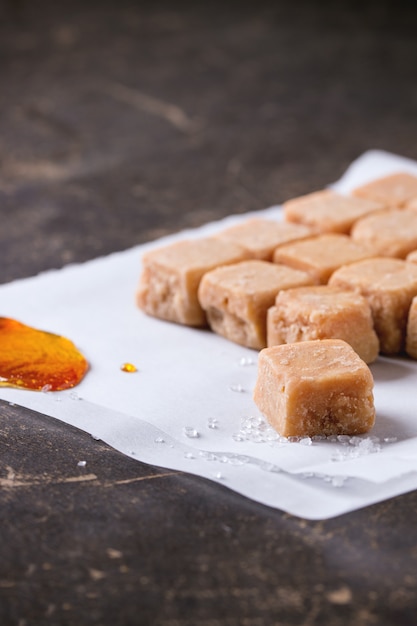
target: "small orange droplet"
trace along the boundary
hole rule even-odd
[[[122,372],[133,373],[138,371],[136,366],[134,364],[130,363],[124,363],[121,367]]]
[[[58,391],[74,387],[82,380],[88,369],[88,362],[71,341],[59,335],[36,329],[9,318],[0,317],[0,386],[12,387],[39,390]]]

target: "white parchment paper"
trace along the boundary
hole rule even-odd
[[[188,472],[214,480],[252,499],[309,519],[323,519],[341,514],[417,488],[417,411],[414,399],[417,363],[410,360],[381,358],[371,366],[375,381],[376,425],[369,435],[357,438],[341,438],[330,441],[304,439],[297,442],[282,441],[264,422],[251,397],[257,372],[257,353],[234,344],[210,332],[186,328],[147,317],[135,306],[135,294],[141,269],[140,260],[144,250],[181,238],[202,237],[247,218],[247,214],[233,217],[103,258],[0,286],[0,315],[17,319],[24,323],[69,337],[80,348],[91,364],[91,370],[81,384],[72,391],[49,393],[0,388],[0,398],[41,412],[83,429],[127,455],[155,465]],[[343,193],[373,178],[397,171],[408,171],[417,175],[417,163],[388,153],[371,151],[362,155],[332,187]],[[282,220],[280,207],[272,207],[256,215]],[[138,372],[129,375],[119,368],[127,361],[138,366]]]

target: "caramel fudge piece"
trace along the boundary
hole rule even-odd
[[[137,305],[148,314],[162,319],[192,326],[202,326],[207,325],[205,315],[198,301],[198,286],[203,275],[218,266],[237,262],[248,258],[248,253],[238,245],[213,238],[205,238],[193,240],[184,240],[145,253],[142,260],[143,266],[137,297]]]
[[[359,197],[380,202],[390,207],[402,207],[412,198],[417,196],[417,177],[407,173],[397,173],[377,179],[369,183],[359,187],[353,190],[353,195]]]
[[[282,291],[276,297],[275,305],[268,310],[267,319],[267,345],[270,346],[301,341],[321,339],[342,339],[351,345],[360,357],[368,364],[377,358],[379,350],[379,342],[373,327],[373,322],[370,307],[366,299],[357,293],[326,285],[294,288]]]
[[[217,236],[223,239],[231,241],[240,245],[248,251],[253,259],[257,259],[271,261],[275,249],[282,244],[302,239],[312,234],[311,229],[305,225],[274,221],[265,219],[253,218],[219,232]]]
[[[373,379],[368,367],[351,346],[342,340],[326,339],[274,346],[262,350],[259,356],[258,375],[254,392],[254,401],[273,427],[284,437],[294,436],[299,437],[321,435],[360,434],[369,431],[375,420],[375,412],[373,396]]]
[[[351,233],[352,239],[357,243],[371,247],[374,251],[376,256],[387,256],[403,258],[411,251],[417,249],[417,211],[410,209],[390,209],[374,215],[370,215],[359,220],[354,226]]]
[[[368,301],[370,305],[374,322],[374,327],[380,342],[380,351],[385,354],[397,354],[404,350],[408,312],[413,298],[417,293],[417,265],[400,259],[378,257],[373,259],[366,260],[342,267],[332,275],[329,284],[361,293]]]
[[[274,253],[273,261],[310,273],[317,283],[325,284],[333,272],[342,265],[354,262],[374,255],[372,251],[353,241],[348,235],[330,233],[317,236],[309,239],[280,246]]]
[[[331,232],[348,234],[356,220],[370,213],[385,209],[384,204],[370,200],[341,195],[329,190],[323,190],[290,200],[283,204],[285,219],[291,222],[308,225],[318,232]]]
[[[267,309],[273,304],[278,291],[292,287],[311,284],[313,280],[307,273],[282,266],[258,260],[250,260],[236,264],[218,268],[205,274],[201,282],[198,294],[201,306],[205,310],[208,322],[213,331],[237,343],[251,348],[260,349],[266,346],[266,317]]]
[[[406,353],[414,359],[417,359],[417,296],[413,298],[409,311],[407,323],[406,342]]]

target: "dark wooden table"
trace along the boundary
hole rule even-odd
[[[120,250],[167,233],[230,214],[257,209],[318,188],[338,178],[352,160],[369,148],[380,148],[417,159],[417,13],[415,3],[363,2],[219,2],[48,1],[11,0],[0,4],[0,282],[4,282]],[[52,419],[4,402],[0,404],[0,624],[213,626],[416,625],[417,602],[417,496],[416,492],[325,522],[309,522],[249,501],[216,483],[132,461],[85,434]],[[86,459],[91,481],[74,460]]]

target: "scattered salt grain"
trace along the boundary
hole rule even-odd
[[[310,446],[312,445],[312,439],[309,437],[304,437],[300,439],[299,442],[301,445]]]
[[[203,451],[199,451],[199,456],[203,459],[209,461],[214,461],[218,460],[218,457],[214,454],[210,452]]]
[[[81,400],[81,398],[75,391],[71,391],[73,392],[70,392],[69,397],[73,400]]]
[[[220,472],[217,472],[213,474],[213,477],[219,480],[223,480],[225,479],[224,475]]]
[[[257,416],[250,416],[242,419],[240,430],[232,436],[235,441],[249,441],[255,443],[263,443],[267,442],[271,444],[275,442],[279,439],[279,435],[266,421],[263,417]]]
[[[244,393],[246,390],[241,386],[243,385],[238,384],[237,385],[233,385],[229,386],[229,390],[233,392],[242,393]]]
[[[52,390],[52,385],[48,384],[46,384],[42,387],[41,392],[46,393],[47,393]]]
[[[190,452],[186,452],[184,455],[184,458],[192,460],[196,458],[194,454]]]
[[[86,461],[82,460],[80,460],[79,462],[78,460],[77,466],[80,467],[85,467],[86,465]]]
[[[397,437],[386,437],[383,439],[384,443],[394,443],[398,441]]]
[[[199,432],[194,428],[190,426],[185,426],[183,429],[183,433],[186,437],[191,438],[199,438],[200,436]]]
[[[252,358],[248,357],[241,357],[239,361],[239,365],[244,366],[242,367],[254,365],[255,363],[255,362]]]
[[[160,444],[165,443],[165,440],[161,437],[159,436],[154,439],[154,441],[155,443]]]
[[[217,429],[218,427],[218,419],[216,418],[208,418],[208,420],[207,424],[209,429]]]

